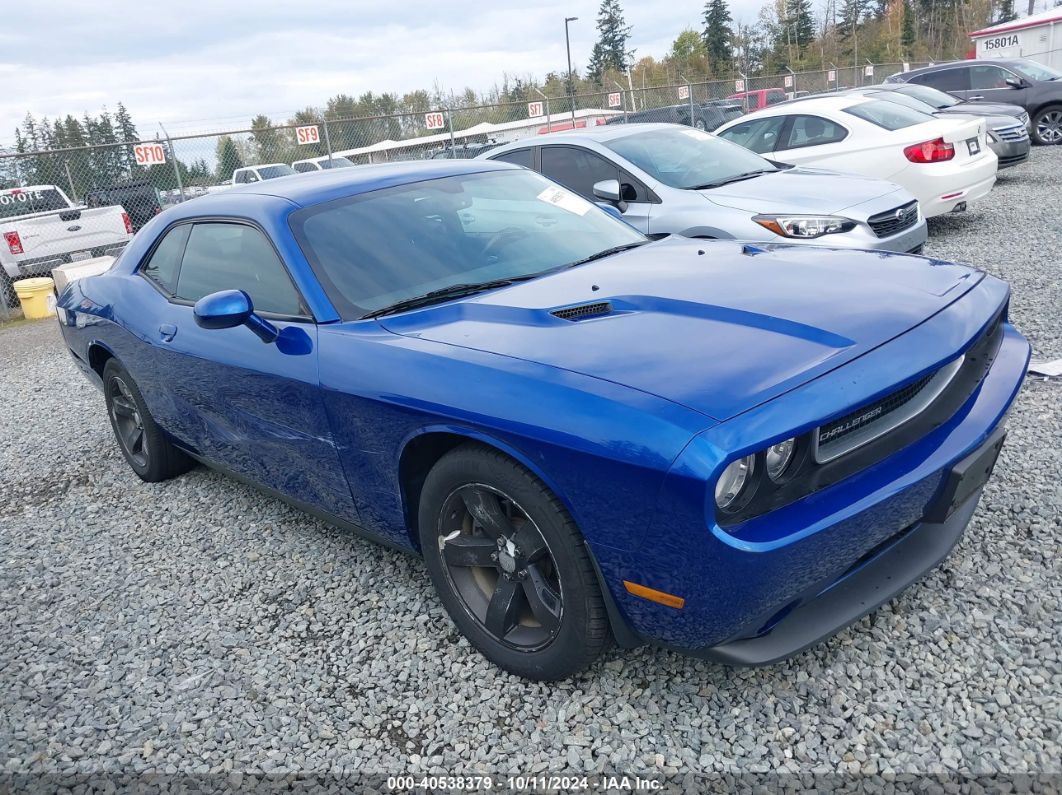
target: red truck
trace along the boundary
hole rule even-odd
[[[784,101],[788,99],[786,92],[780,88],[770,88],[741,92],[730,95],[726,99],[740,101],[746,112],[750,113]]]

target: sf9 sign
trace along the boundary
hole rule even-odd
[[[147,144],[138,144],[133,147],[135,159],[137,165],[146,166],[165,163],[165,148],[159,143],[149,143]]]
[[[296,127],[296,140],[298,145],[302,145],[316,143],[320,142],[319,128],[315,125]]]

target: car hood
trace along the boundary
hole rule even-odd
[[[965,102],[936,111],[937,114],[962,114],[980,116],[1008,116],[1017,117],[1026,111],[1023,107],[1012,104],[975,101],[977,102]]]
[[[722,421],[840,366],[914,327],[960,297],[984,277],[980,272],[964,266],[914,256],[802,246],[757,246],[729,241],[700,241],[671,237],[599,261],[472,297],[379,319],[380,324],[393,333],[535,362],[620,384],[678,403]]]
[[[794,213],[798,214],[835,213],[899,190],[899,186],[880,179],[840,173],[822,169],[793,167],[718,187],[699,191],[710,201],[716,204],[755,213]]]

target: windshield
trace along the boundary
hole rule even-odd
[[[43,190],[34,190],[14,189],[0,192],[0,218],[9,218],[36,213],[68,209],[71,207],[55,188]]]
[[[904,83],[893,92],[912,97],[928,104],[937,109],[941,109],[960,104],[960,100],[953,96],[930,86],[910,83]]]
[[[270,179],[298,173],[291,167],[285,164],[274,165],[257,167],[257,171],[261,179]]]
[[[923,123],[933,121],[933,117],[926,113],[904,107],[898,103],[875,99],[845,108],[845,112],[888,130],[893,131]]]
[[[331,169],[351,167],[355,165],[352,161],[344,157],[334,156],[330,160],[326,159],[319,161],[322,169]]]
[[[1021,61],[1023,62],[1007,64],[1007,66],[1030,80],[1043,81],[1057,80],[1062,77],[1062,72],[1047,66],[1037,63],[1029,61]]]
[[[769,161],[738,145],[694,129],[665,128],[646,132],[640,132],[603,142],[609,148],[664,184],[676,188],[687,189],[718,182],[746,174],[777,170]]]
[[[362,317],[377,310],[448,287],[530,277],[568,266],[606,250],[648,242],[639,232],[584,199],[525,168],[439,178],[375,191],[302,210],[291,216],[294,234],[333,303],[345,318]]]

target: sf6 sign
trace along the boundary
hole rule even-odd
[[[164,147],[158,143],[150,143],[146,144],[138,144],[133,147],[136,164],[144,167],[156,164],[163,164],[166,160]]]
[[[298,145],[302,145],[316,143],[320,143],[320,138],[318,126],[314,125],[296,127],[296,137]]]
[[[425,114],[425,125],[428,130],[443,129],[445,126],[445,115],[441,112],[432,112]]]

